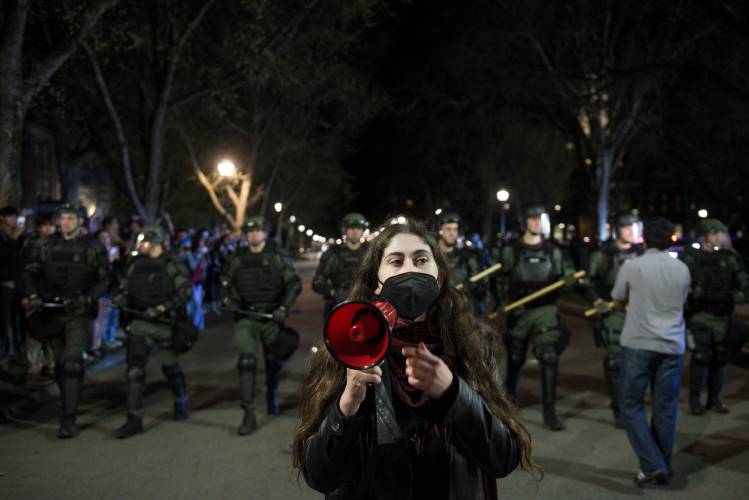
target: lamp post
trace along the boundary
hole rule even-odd
[[[283,216],[282,212],[283,208],[283,204],[280,202],[276,202],[274,205],[274,209],[278,214],[278,224],[276,234],[276,242],[279,247],[282,246],[282,238]]]
[[[508,207],[507,203],[510,197],[509,192],[505,189],[501,189],[496,194],[497,198],[500,203],[500,234],[502,238],[504,237],[506,228],[506,211]]]

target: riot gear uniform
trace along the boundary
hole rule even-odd
[[[451,281],[454,285],[462,285],[468,293],[476,309],[477,313],[481,313],[481,305],[486,296],[487,286],[485,280],[474,283],[470,282],[469,278],[480,271],[479,259],[476,253],[470,249],[464,247],[460,248],[454,245],[450,246],[440,234],[443,246],[441,248],[448,264]],[[443,226],[452,223],[457,224],[459,228],[462,220],[457,213],[451,212],[443,212],[438,219],[438,233],[441,233]]]
[[[235,311],[235,332],[231,343],[239,352],[237,367],[239,378],[241,405],[245,413],[239,431],[240,435],[250,434],[256,426],[254,402],[258,348],[262,343],[265,356],[267,393],[266,398],[268,414],[277,415],[281,413],[277,393],[283,361],[274,348],[283,334],[284,324],[288,312],[301,291],[301,282],[290,261],[281,251],[267,242],[261,251],[253,252],[251,248],[241,248],[228,259],[220,281],[219,291],[223,307]],[[258,319],[247,313],[272,313],[274,320]],[[261,228],[267,231],[267,224]]]
[[[345,300],[352,286],[355,276],[360,264],[367,252],[368,245],[365,241],[359,245],[357,249],[352,249],[347,243],[331,246],[322,256],[313,278],[312,285],[313,290],[324,297],[325,302],[324,317],[338,303]],[[341,229],[345,236],[347,228],[358,228],[364,230],[368,224],[363,215],[356,213],[348,213],[341,222]]]
[[[180,421],[187,419],[187,405],[188,397],[184,373],[178,361],[178,355],[174,343],[177,320],[185,314],[184,306],[192,293],[187,269],[174,255],[162,253],[156,257],[148,255],[138,255],[129,262],[113,301],[118,307],[123,307],[130,320],[127,326],[127,421],[116,433],[117,438],[127,438],[143,430],[142,420],[143,416],[142,399],[146,381],[145,376],[148,360],[151,353],[155,353],[161,365],[162,371],[170,384],[174,395],[174,419]],[[137,239],[159,245],[164,240],[161,228],[157,226],[145,226]]]
[[[542,297],[510,312],[507,321],[507,330],[505,337],[508,355],[505,383],[506,390],[512,399],[517,402],[520,376],[524,364],[529,343],[533,344],[533,353],[540,363],[544,421],[546,425],[555,430],[560,430],[564,428],[555,411],[556,389],[559,357],[566,346],[568,334],[561,326],[557,316],[556,300],[557,294],[553,293]],[[497,296],[505,297],[509,303],[538,290],[562,278],[564,273],[562,253],[554,243],[543,240],[538,245],[527,245],[521,238],[504,247],[501,254],[502,272],[499,282],[502,289]]]
[[[62,408],[61,424],[58,438],[73,438],[77,433],[75,421],[84,373],[83,352],[88,343],[92,325],[93,306],[101,295],[108,289],[109,267],[107,256],[99,241],[83,236],[75,236],[67,240],[60,233],[39,240],[30,248],[20,281],[22,297],[27,298],[30,304],[53,303],[60,307],[43,307],[29,318],[30,334],[41,342],[49,342],[54,353],[56,378],[60,388]],[[73,207],[64,206],[61,211],[73,211]]]
[[[587,299],[595,305],[612,300],[611,294],[620,268],[627,261],[643,254],[644,250],[640,245],[632,244],[629,249],[624,250],[618,247],[615,242],[610,241],[591,254],[586,276],[581,282],[581,287]],[[603,368],[604,376],[611,401],[610,405],[614,414],[614,420],[617,427],[621,427],[619,412],[618,383],[619,375],[620,339],[624,324],[625,313],[619,310],[609,310],[598,315],[593,324],[596,346],[601,346],[607,351],[603,361]]]
[[[720,394],[725,383],[727,358],[726,343],[731,316],[736,302],[744,302],[749,295],[749,276],[744,269],[739,256],[732,251],[721,249],[708,250],[688,248],[680,257],[689,268],[692,278],[692,282],[687,307],[687,321],[689,334],[693,339],[694,348],[690,365],[690,378],[689,401],[691,414],[700,415],[707,409],[712,409],[719,413],[729,412],[720,399]],[[725,226],[717,220],[707,219],[698,226],[698,236],[705,237],[711,232],[725,231]],[[702,405],[701,393],[706,385],[708,394],[706,407]]]

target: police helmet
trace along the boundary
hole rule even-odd
[[[80,217],[80,211],[78,206],[74,204],[70,203],[65,203],[58,206],[55,210],[55,217],[59,217],[62,213],[71,213],[76,215]]]
[[[636,224],[641,222],[638,216],[631,212],[619,212],[614,218],[614,228],[618,229],[625,226]]]
[[[255,230],[260,230],[266,232],[270,232],[270,225],[268,221],[264,217],[260,216],[254,216],[250,217],[243,227],[243,232],[248,233]]]
[[[363,214],[354,212],[345,215],[341,222],[342,232],[349,228],[357,228],[364,229],[368,226],[368,222]]]
[[[526,220],[530,218],[541,217],[545,214],[547,214],[547,210],[543,205],[539,204],[533,204],[527,206],[524,211],[524,215]]]
[[[706,218],[699,222],[696,228],[696,233],[698,237],[706,236],[711,233],[727,232],[727,228],[720,220],[711,218]]]
[[[147,241],[156,244],[160,244],[165,241],[165,237],[163,229],[160,225],[154,224],[151,224],[143,226],[138,236],[138,241]]]

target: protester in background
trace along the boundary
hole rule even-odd
[[[690,284],[690,272],[684,263],[671,257],[667,251],[671,245],[675,227],[667,220],[659,217],[647,222],[644,227],[644,242],[647,249],[643,255],[624,262],[619,271],[611,295],[619,309],[627,304],[627,312],[621,337],[620,378],[620,416],[631,445],[639,460],[640,469],[633,481],[640,487],[649,483],[668,484],[673,476],[670,462],[675,439],[678,410],[678,401],[685,344],[684,306]],[[652,385],[652,415],[650,425],[645,414],[644,399],[648,385]]]

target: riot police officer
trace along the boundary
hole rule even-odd
[[[277,415],[281,413],[277,395],[283,359],[279,354],[278,348],[284,334],[284,325],[289,311],[301,290],[301,282],[291,263],[281,251],[267,240],[270,227],[265,218],[257,216],[249,219],[243,228],[244,238],[239,250],[228,259],[220,281],[221,302],[224,308],[235,311],[235,332],[231,343],[239,352],[238,365],[241,405],[244,410],[243,420],[238,430],[239,435],[249,434],[256,428],[256,416],[254,410],[254,399],[256,380],[257,352],[262,343],[265,356],[267,393],[266,398],[268,415]]]
[[[641,222],[635,214],[624,212],[615,217],[613,223],[616,239],[604,243],[601,248],[593,252],[590,257],[586,277],[579,283],[586,297],[598,311],[594,326],[595,344],[607,350],[603,362],[603,372],[611,401],[610,405],[613,412],[615,425],[621,429],[618,398],[619,360],[621,350],[619,341],[624,325],[625,315],[624,311],[611,309],[610,305],[612,300],[611,291],[614,286],[618,272],[624,262],[643,254],[644,250],[640,242]]]
[[[367,251],[368,246],[366,242],[361,242],[364,231],[369,223],[361,213],[349,213],[341,220],[341,228],[344,238],[344,244],[331,246],[322,256],[312,282],[313,290],[324,297],[325,301],[324,315],[326,316],[332,307],[346,299],[356,272]]]
[[[744,303],[749,295],[749,276],[745,271],[738,255],[722,246],[727,234],[727,228],[718,219],[705,219],[698,224],[696,231],[700,245],[699,249],[687,248],[680,256],[690,270],[692,281],[688,302],[687,317],[689,335],[693,338],[694,346],[690,367],[689,405],[692,415],[703,415],[707,408],[720,413],[728,413],[728,409],[720,399],[720,393],[725,383],[727,358],[726,341],[731,316],[736,302]],[[704,407],[701,400],[701,392],[707,385],[707,401]]]
[[[557,293],[550,293],[508,313],[505,339],[507,350],[507,373],[505,384],[508,394],[517,402],[519,381],[529,343],[533,344],[533,353],[540,363],[544,422],[552,430],[561,430],[565,427],[555,412],[556,389],[559,358],[568,340],[568,334],[562,328],[558,319],[556,303]],[[503,247],[501,254],[502,274],[500,281],[503,290],[498,294],[510,303],[526,296],[562,278],[564,274],[563,257],[557,245],[543,237],[548,234],[549,224],[548,214],[542,205],[530,205],[525,210],[525,230],[522,236]]]
[[[478,310],[485,297],[486,291],[486,281],[472,283],[468,279],[479,272],[480,268],[478,257],[476,253],[464,247],[460,248],[456,247],[461,221],[460,216],[453,212],[443,212],[438,219],[438,244],[445,256],[450,272],[452,282],[465,288]]]
[[[176,322],[191,294],[190,282],[187,269],[175,256],[164,250],[165,234],[159,225],[144,225],[136,240],[138,254],[129,262],[112,301],[130,318],[127,328],[127,421],[115,432],[118,439],[128,438],[143,431],[143,397],[148,359],[150,354],[155,351],[163,372],[170,384],[174,395],[174,418],[178,421],[186,420],[188,397],[184,373],[178,361],[179,346],[175,346]]]
[[[107,256],[102,246],[97,240],[81,235],[78,209],[69,203],[56,209],[56,216],[61,232],[46,238],[40,239],[31,250],[21,278],[21,289],[22,303],[33,316],[29,319],[31,334],[41,342],[49,341],[54,354],[56,379],[60,388],[62,411],[58,438],[74,438],[78,434],[75,421],[84,372],[83,352],[88,344],[92,327],[93,309],[99,297],[107,291],[109,273]]]

